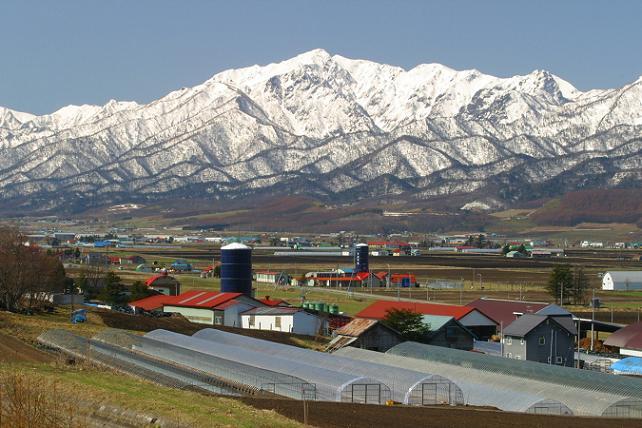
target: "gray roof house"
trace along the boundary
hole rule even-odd
[[[503,356],[507,358],[535,361],[548,364],[562,365],[572,367],[574,363],[574,345],[577,329],[571,317],[565,316],[556,316],[537,314],[524,314],[503,330]]]

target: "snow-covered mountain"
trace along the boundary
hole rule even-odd
[[[496,204],[589,186],[616,186],[639,185],[642,181],[642,78],[619,89],[582,91],[547,71],[536,71],[524,76],[497,78],[475,70],[457,71],[438,64],[421,65],[409,70],[362,60],[352,60],[315,49],[281,63],[224,71],[197,87],[180,89],[148,104],[111,101],[103,106],[68,106],[48,115],[38,116],[0,108],[0,205],[17,209],[73,209],[108,203],[151,200],[166,197],[237,198],[261,192],[296,193],[349,200],[385,195],[425,199],[435,195],[470,194],[470,198],[489,198]]]

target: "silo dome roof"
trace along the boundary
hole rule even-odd
[[[221,247],[222,250],[230,250],[247,249],[251,249],[250,247],[244,244],[238,243],[232,243],[225,246]]]

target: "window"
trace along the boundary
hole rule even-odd
[[[521,338],[520,341],[520,345],[524,345],[525,342],[523,338]]]
[[[563,364],[563,360],[562,356],[556,356],[556,364]]]
[[[275,328],[281,328],[281,318],[280,316],[276,316],[275,319]]]
[[[255,325],[255,317],[254,315],[250,315],[249,318],[249,325],[250,327],[254,327]]]
[[[508,345],[512,345],[512,336],[511,338],[510,336],[506,338],[506,344]]]
[[[511,354],[510,352],[506,354],[507,358],[510,358],[508,359],[512,358],[512,352]]]
[[[540,336],[538,340],[539,345],[545,345],[546,341],[544,336]]]
[[[521,360],[521,355],[517,355],[516,354],[515,359],[520,360]]]

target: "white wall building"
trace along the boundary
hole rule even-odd
[[[642,290],[642,271],[610,271],[605,273],[602,279],[602,290]]]
[[[324,333],[327,329],[327,321],[314,314],[307,312],[301,308],[285,307],[257,307],[249,310],[241,314],[242,324],[242,328],[249,329],[265,330],[285,332],[313,336],[319,333]]]

